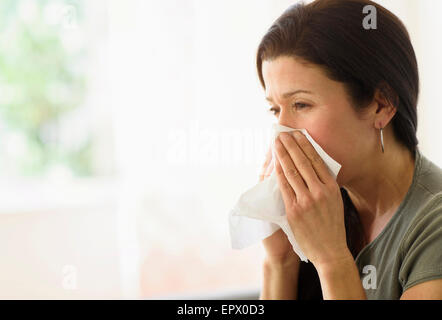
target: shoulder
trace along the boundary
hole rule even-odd
[[[400,258],[401,264],[399,272],[399,279],[404,290],[415,285],[428,280],[442,279],[442,191],[426,199],[428,200],[420,207],[408,229],[403,239],[398,253]]]
[[[418,183],[420,187],[424,189],[429,193],[433,195],[436,195],[442,192],[442,169],[433,162],[423,155],[422,154],[420,158],[421,162],[422,170],[419,175],[418,179]]]
[[[410,215],[408,230],[406,231],[402,242],[403,246],[410,245],[420,236],[425,235],[431,230],[442,229],[442,169],[429,160],[425,156],[421,155],[419,165],[421,170],[416,178],[415,195],[406,208],[412,212],[407,213]]]
[[[442,232],[442,191],[427,197],[424,203],[421,204],[414,217],[408,229],[403,238],[402,247],[406,247],[412,245],[417,238],[429,235],[431,232],[438,231]],[[442,241],[442,237],[440,240]]]

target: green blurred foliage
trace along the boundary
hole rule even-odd
[[[80,45],[68,46],[62,37],[76,31],[76,39],[84,37],[82,27],[75,30],[67,30],[64,24],[71,23],[81,26],[84,19],[82,10],[84,5],[83,1],[37,0],[0,0],[0,34],[2,39],[0,43],[0,122],[0,143],[0,175],[12,170],[18,176],[43,176],[56,166],[66,168],[75,176],[87,176],[92,174],[91,155],[92,142],[90,133],[80,144],[72,146],[64,144],[58,137],[63,125],[75,109],[81,107],[85,99],[87,84],[84,67],[87,56],[85,41],[80,41]],[[10,133],[19,138],[17,143],[13,140],[6,144]],[[12,152],[7,151],[18,147],[18,151]]]

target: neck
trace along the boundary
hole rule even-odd
[[[371,238],[371,234],[376,232],[375,222],[385,225],[389,218],[393,216],[402,201],[406,195],[412,182],[414,171],[415,162],[414,155],[407,149],[401,146],[390,144],[388,149],[384,153],[378,152],[370,162],[363,166],[361,174],[355,179],[344,185],[348,193],[351,200],[358,211],[365,233],[366,239]]]

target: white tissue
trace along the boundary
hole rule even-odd
[[[229,217],[229,223],[232,249],[241,249],[266,238],[271,235],[280,228],[285,232],[295,252],[301,260],[307,262],[308,260],[298,245],[296,241],[287,219],[283,199],[278,186],[275,170],[273,170],[270,177],[266,178],[242,194],[234,207],[230,212]],[[286,132],[301,131],[307,138],[324,161],[335,180],[342,166],[324,152],[322,148],[311,138],[306,129],[296,129],[273,123],[271,144],[272,152],[272,162],[275,158],[274,141],[280,132]]]

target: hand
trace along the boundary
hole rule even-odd
[[[266,238],[262,241],[267,256],[266,258],[268,262],[273,263],[284,263],[298,259],[299,259],[295,252],[293,251],[292,246],[289,241],[285,233],[280,229],[274,233],[270,236]],[[267,152],[265,161],[261,169],[259,177],[259,181],[262,181],[270,176],[274,168],[274,161],[272,161],[272,153],[270,147]]]
[[[346,237],[344,219],[344,208],[339,186],[329,171],[325,163],[305,136],[300,132],[295,132],[300,134],[300,137],[295,139],[291,134],[281,133],[275,142],[276,155],[275,168],[279,187],[284,201],[287,218],[294,235],[301,249],[309,260],[317,267],[321,265],[335,262],[340,259],[347,258],[350,253],[346,243]]]

